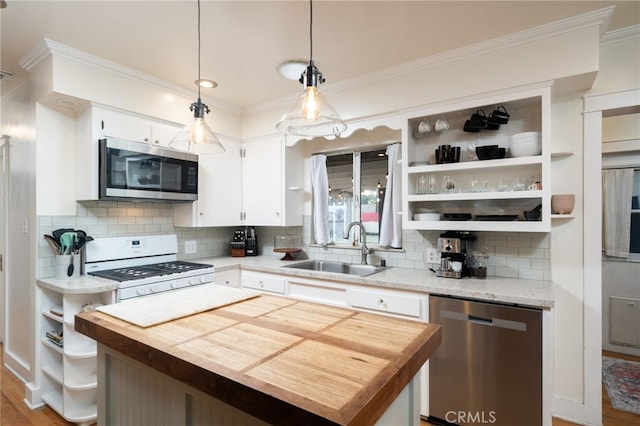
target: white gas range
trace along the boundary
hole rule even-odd
[[[124,300],[196,285],[214,282],[214,266],[207,264],[181,261],[177,260],[178,245],[176,234],[156,235],[125,237],[97,238],[85,246],[86,252],[84,267],[85,274],[119,282],[116,292],[116,302]]]

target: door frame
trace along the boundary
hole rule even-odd
[[[6,242],[7,234],[7,197],[9,161],[9,149],[10,137],[4,134],[0,136],[0,260],[0,343],[4,343],[5,333],[6,296],[5,291],[5,281],[7,265],[8,265],[7,258]]]
[[[602,390],[601,386],[602,354],[602,189],[601,173],[593,173],[602,169],[602,119],[607,116],[618,115],[628,108],[638,108],[640,104],[640,88],[623,91],[584,95],[583,122],[584,145],[583,150],[583,170],[584,206],[594,206],[595,208],[584,208],[583,236],[584,246],[583,254],[584,276],[584,336],[585,340],[584,353],[584,407],[587,413],[587,419],[602,419]]]

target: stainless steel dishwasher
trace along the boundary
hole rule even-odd
[[[542,311],[538,309],[462,299],[445,296],[430,295],[430,322],[442,325],[442,343],[431,357],[429,364],[429,423],[442,425],[469,425],[540,426],[542,422]]]

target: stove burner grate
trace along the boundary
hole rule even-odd
[[[154,264],[126,267],[100,271],[90,272],[89,275],[104,278],[121,282],[157,276],[176,274],[199,269],[211,268],[212,265],[181,261],[172,261]]]

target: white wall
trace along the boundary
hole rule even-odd
[[[33,283],[35,279],[35,241],[37,230],[35,210],[35,173],[34,164],[36,131],[35,126],[35,108],[30,98],[30,86],[25,82],[2,98],[2,133],[11,137],[8,151],[10,180],[6,182],[9,206],[7,219],[8,231],[6,236],[9,248],[4,255],[4,266],[6,270],[5,292],[6,300],[5,310],[4,363],[19,376],[27,380],[33,379],[32,367],[34,360],[33,342],[35,316],[34,309],[35,292]]]

